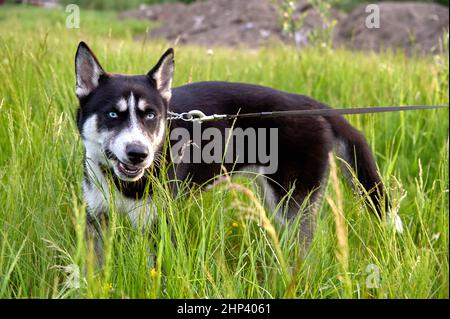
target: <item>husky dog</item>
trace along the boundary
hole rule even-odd
[[[101,255],[101,239],[98,227],[98,221],[106,220],[111,204],[118,211],[128,214],[132,222],[137,226],[140,219],[150,223],[158,214],[145,194],[149,183],[149,174],[158,174],[158,168],[154,161],[160,157],[168,134],[177,128],[184,128],[192,133],[193,123],[168,119],[168,112],[182,113],[197,109],[207,114],[229,114],[308,109],[324,109],[329,107],[306,96],[288,93],[262,86],[241,83],[211,82],[194,83],[171,89],[174,69],[174,53],[172,49],[167,50],[152,69],[145,75],[126,75],[106,73],[87,44],[80,42],[75,58],[76,76],[76,94],[79,100],[77,123],[85,148],[83,191],[87,207],[87,234],[93,239],[97,254]],[[193,184],[203,185],[221,173],[222,165],[230,172],[249,169],[267,177],[264,182],[265,192],[270,193],[273,208],[285,195],[287,190],[292,190],[291,199],[286,203],[279,217],[287,223],[297,215],[302,204],[307,201],[300,224],[299,235],[306,243],[310,240],[314,231],[315,207],[326,182],[329,163],[329,153],[336,150],[355,174],[376,212],[381,216],[390,209],[386,194],[371,151],[363,135],[340,116],[293,116],[263,119],[249,118],[202,123],[202,130],[213,127],[223,132],[232,126],[243,129],[252,128],[276,128],[278,132],[278,168],[275,172],[265,173],[265,166],[260,163],[223,163],[189,162],[176,164],[170,173],[175,180],[188,180]],[[394,222],[398,230],[402,228],[400,220],[396,214]],[[110,176],[114,183],[107,183]]]

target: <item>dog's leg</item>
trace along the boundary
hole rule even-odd
[[[280,185],[278,181],[269,179],[265,174],[263,166],[249,165],[241,168],[238,174],[246,177],[255,182],[257,186],[257,192],[262,199],[266,208],[270,212],[275,212],[274,217],[279,224],[287,228],[290,233],[296,236],[296,242],[300,244],[302,254],[305,254],[312,240],[315,229],[317,217],[317,212],[320,205],[320,201],[323,192],[323,188],[322,184],[315,180],[313,184],[318,186],[310,189],[299,183]],[[291,187],[293,187],[292,193],[290,197],[285,199],[284,203],[278,207],[278,205],[288,193]],[[323,172],[326,171],[326,167],[322,167],[318,176],[322,176]],[[300,213],[300,220],[298,224],[294,224],[294,221]],[[289,174],[285,181],[294,175]]]
[[[278,171],[270,177],[275,181],[271,184],[276,190],[277,195],[281,200],[289,191],[290,195],[279,214],[281,219],[285,221],[300,247],[301,255],[305,255],[312,241],[316,226],[317,214],[329,167],[328,153],[333,150],[334,136],[329,123],[322,117],[311,118],[295,119],[285,122],[280,128],[279,136],[286,136],[286,138],[279,141]],[[304,129],[300,129],[303,125]]]
[[[312,241],[316,226],[317,216],[326,182],[326,178],[328,170],[328,163],[324,154],[324,160],[320,160],[321,156],[313,157],[310,163],[304,161],[300,167],[296,166],[294,162],[285,162],[283,169],[275,178],[279,186],[272,183],[272,187],[276,190],[276,195],[279,202],[285,196],[285,201],[282,206],[277,212],[278,219],[285,223],[291,234],[295,235],[297,244],[299,242],[301,249],[301,254],[305,255]],[[287,192],[291,192],[290,196],[286,196]],[[294,221],[299,218],[298,223]]]
[[[152,268],[154,267],[156,262],[156,258],[153,251],[156,251],[156,241],[152,240],[151,236],[149,232],[155,224],[157,215],[156,212],[156,207],[151,203],[150,199],[146,204],[135,207],[131,209],[128,213],[128,215],[132,223],[135,228],[141,231],[142,235],[147,237],[146,249],[147,253],[147,262],[149,267]]]
[[[85,231],[85,239],[86,239],[88,255],[93,248],[93,252],[96,263],[101,268],[104,264],[104,252],[103,233],[102,229],[106,228],[108,224],[108,216],[104,213],[98,214],[97,216],[93,216],[88,213],[87,215]]]
[[[291,234],[295,232],[296,240],[300,245],[301,249],[301,255],[305,255],[314,237],[317,221],[317,214],[319,209],[324,187],[322,186],[318,186],[308,194],[301,191],[297,191],[294,189],[291,199],[284,206],[285,210],[284,217],[287,222],[287,226]],[[294,223],[294,220],[299,216],[299,224]],[[297,224],[299,228],[295,228]]]

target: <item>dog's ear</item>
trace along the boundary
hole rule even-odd
[[[174,51],[171,47],[163,54],[156,65],[149,71],[147,75],[154,84],[161,95],[169,103],[171,96],[171,90],[174,68]]]
[[[75,60],[76,82],[76,94],[78,98],[84,97],[90,94],[98,85],[100,77],[105,74],[103,69],[95,56],[88,46],[84,42],[80,42],[77,50]]]

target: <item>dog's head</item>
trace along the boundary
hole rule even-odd
[[[106,73],[101,66],[94,54],[85,43],[81,42],[78,47],[75,60],[76,78],[76,94],[80,103],[77,119],[77,123],[85,146],[87,160],[110,168],[119,179],[126,181],[137,181],[142,177],[146,169],[152,165],[156,155],[161,149],[165,138],[167,110],[171,95],[171,87],[174,65],[174,54],[172,48],[166,51],[155,66],[145,75],[132,76]]]

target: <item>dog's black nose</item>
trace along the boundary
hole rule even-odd
[[[126,146],[126,153],[128,158],[133,164],[137,164],[142,162],[147,158],[148,154],[148,149],[143,145],[135,143]]]

